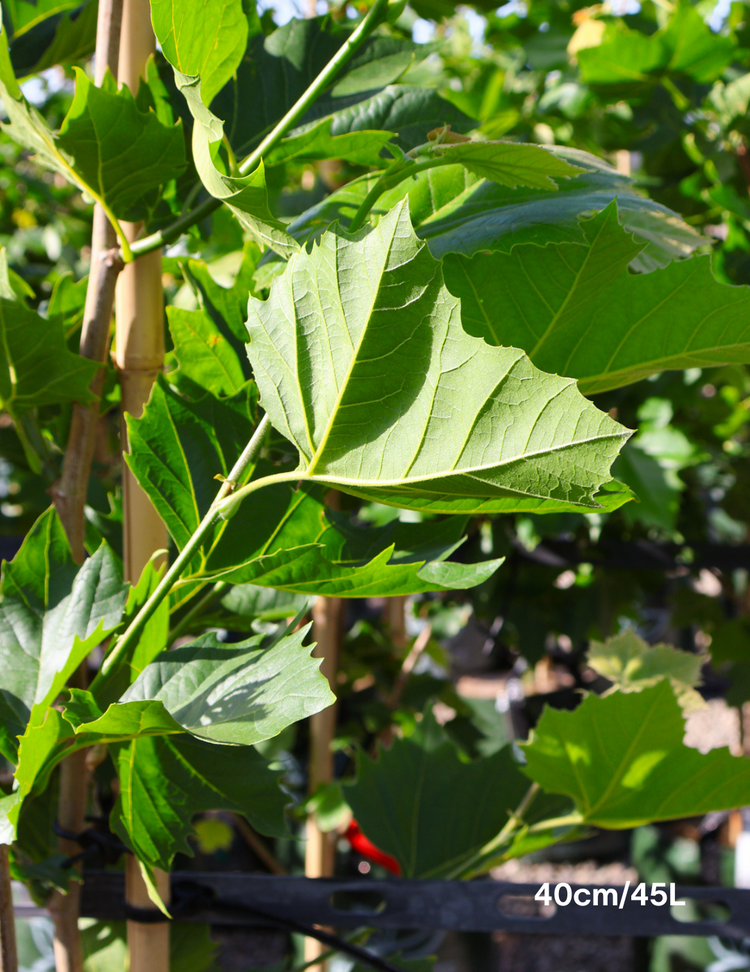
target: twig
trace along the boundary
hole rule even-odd
[[[0,845],[0,972],[18,972],[18,966],[13,905],[11,887],[9,859],[9,849],[7,845]]]
[[[55,505],[67,534],[74,560],[81,564],[85,556],[84,538],[85,532],[85,519],[84,510],[91,466],[95,449],[99,411],[99,398],[102,391],[105,374],[103,366],[95,376],[90,387],[98,401],[86,406],[76,402],[73,407],[70,431],[60,479],[53,489]],[[115,233],[103,210],[97,204],[95,208],[92,235],[92,259],[88,284],[80,348],[81,355],[105,365],[116,282],[123,265],[117,249]]]
[[[415,640],[402,665],[391,692],[385,701],[387,706],[393,710],[397,707],[409,678],[418,659],[429,643],[432,633],[431,625],[427,623]]]
[[[288,873],[279,863],[257,834],[241,814],[233,813],[231,815],[233,825],[242,838],[271,873],[279,875]]]

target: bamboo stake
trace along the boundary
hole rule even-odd
[[[328,679],[333,691],[340,652],[344,612],[344,600],[339,598],[318,597],[313,604],[313,637],[317,644],[313,653],[315,657],[322,657],[321,671]],[[336,726],[336,704],[310,717],[309,789],[312,794],[321,783],[330,782],[333,778],[333,754],[331,748]],[[305,875],[312,878],[332,876],[334,867],[336,832],[325,833],[320,830],[312,814],[306,824],[306,841]],[[326,950],[326,946],[316,939],[305,938],[305,961],[310,962],[320,957]],[[313,967],[314,972],[323,972],[325,966],[323,962]]]
[[[67,895],[55,890],[50,897],[49,909],[55,928],[53,947],[57,972],[83,972],[83,947],[78,925],[80,906],[81,883],[72,874]],[[81,750],[64,759],[60,768],[60,791],[58,807],[58,819],[61,829],[78,835],[84,828],[87,797],[87,783],[86,750]],[[76,841],[63,838],[58,838],[58,847],[61,853],[72,856],[80,852],[80,847]]]
[[[161,250],[155,250],[126,266],[118,280],[116,296],[116,338],[115,363],[119,370],[122,395],[122,445],[128,447],[124,414],[140,417],[164,358],[163,300],[161,276]],[[124,567],[126,580],[135,581],[154,552],[168,548],[167,532],[146,494],[140,488],[128,468],[123,464]],[[155,39],[151,28],[149,0],[124,0],[118,78],[135,94],[148,59],[155,49]],[[128,921],[129,972],[169,972],[169,927],[167,923],[145,924]],[[126,899],[130,905],[143,909],[153,908],[136,859],[129,854],[126,866]],[[169,898],[169,876],[158,870],[155,874],[157,889],[165,903]],[[122,224],[127,241],[135,240],[141,229],[140,224]]]
[[[0,972],[18,972],[18,968],[14,916],[11,888],[9,857],[9,849],[7,845],[0,845]]]
[[[84,563],[85,502],[99,419],[99,405],[97,401],[89,406],[74,403],[70,431],[60,480],[53,491],[54,501],[67,535],[75,562]],[[93,215],[91,261],[80,344],[80,354],[104,365],[108,346],[116,279],[122,264],[118,251],[116,235],[102,208],[96,204]],[[73,875],[67,894],[53,891],[49,905],[55,928],[53,947],[57,972],[83,972],[83,948],[78,926],[81,884]],[[68,757],[61,765],[58,804],[58,822],[63,830],[78,834],[84,829],[88,779],[86,752],[82,750]],[[123,0],[100,0],[98,10],[95,67],[95,85],[101,86],[107,70],[117,73]],[[81,851],[77,842],[61,837],[57,843],[61,853],[72,856]],[[91,383],[91,390],[97,397],[101,395],[105,373],[102,366]],[[85,662],[77,672],[77,687],[87,687]]]

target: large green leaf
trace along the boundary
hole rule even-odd
[[[725,286],[713,278],[709,256],[698,256],[646,274],[631,274],[627,268],[643,247],[619,225],[616,202],[582,225],[587,245],[559,244],[515,246],[510,253],[480,253],[469,259],[454,254],[445,258],[445,275],[448,289],[462,301],[462,320],[467,330],[495,345],[510,345],[524,349],[539,368],[576,378],[584,395],[635,382],[663,370],[750,362],[750,288]]]
[[[79,568],[73,562],[65,533],[56,512],[51,508],[36,522],[13,561],[4,564],[0,589],[0,732],[1,751],[14,762],[15,736],[23,732],[33,704],[46,705],[54,701],[70,675],[96,644],[102,641],[119,623],[125,603],[126,592],[115,557],[105,544]]]
[[[153,111],[140,111],[127,87],[118,90],[110,75],[99,89],[79,69],[77,73],[76,94],[58,135],[52,131],[41,114],[26,101],[15,79],[9,57],[6,33],[0,30],[0,94],[10,121],[4,127],[10,137],[35,154],[36,160],[65,178],[100,202],[109,213],[122,218],[144,215],[143,202],[185,166],[184,140],[180,125],[163,125]]]
[[[248,35],[248,20],[243,8],[242,0],[219,0],[198,4],[189,0],[151,0],[151,15],[154,32],[168,61],[183,75],[201,76],[204,97],[207,105],[235,72],[245,51]]]
[[[192,832],[190,823],[193,816],[201,811],[227,809],[243,814],[258,831],[275,836],[286,836],[283,811],[288,799],[278,785],[279,774],[271,770],[253,747],[220,746],[184,735],[167,737],[143,737],[111,747],[118,774],[120,789],[117,801],[111,815],[111,827],[147,866],[168,869],[175,854],[181,852],[191,856],[193,852],[187,839]]]
[[[217,166],[224,135],[222,121],[207,108],[203,101],[200,78],[187,76],[175,71],[176,85],[184,96],[194,120],[192,136],[193,161],[202,183],[211,195],[225,204],[242,225],[260,242],[286,257],[297,250],[297,244],[286,232],[282,224],[273,215],[269,207],[263,161],[251,173],[243,177],[228,174]]]
[[[85,0],[80,4],[76,1],[62,5],[53,0],[49,16],[32,24],[26,29],[13,33],[10,46],[10,57],[17,77],[24,77],[41,72],[58,64],[84,63],[95,51],[98,5],[97,0]],[[34,4],[35,13],[42,12],[45,4]],[[30,7],[29,3],[20,0],[17,6]]]
[[[122,703],[159,699],[178,723],[194,735],[212,742],[252,745],[275,736],[286,727],[327,707],[335,701],[327,680],[319,671],[320,659],[310,657],[311,646],[301,644],[309,631],[309,625],[293,633],[281,632],[274,638],[257,635],[237,644],[222,644],[213,633],[205,634],[193,643],[164,653],[151,663],[122,697]]]
[[[3,11],[6,15],[14,37],[21,36],[49,18],[72,10],[80,4],[80,0],[3,0]]]
[[[291,20],[267,37],[260,35],[252,38],[237,72],[237,81],[226,86],[212,104],[214,112],[225,120],[232,144],[238,156],[245,154],[251,144],[278,122],[301,96],[350,35],[352,29],[327,16]],[[427,56],[433,48],[383,34],[376,34],[367,39],[344,69],[331,90],[318,100],[303,121],[306,125],[334,115],[331,134],[335,136],[364,129],[398,132],[402,147],[409,148],[426,141],[427,131],[449,122],[457,132],[472,126],[471,120],[450,103],[423,88],[419,106],[425,111],[420,123],[414,102],[408,119],[401,108],[392,113],[385,105],[394,103],[394,95],[388,96],[380,109],[374,109],[370,99],[373,93],[397,80],[413,61]],[[393,128],[387,120],[401,123]],[[414,129],[410,132],[404,132],[406,124]]]
[[[702,84],[716,80],[736,55],[736,41],[733,36],[714,32],[709,28],[696,8],[691,3],[678,3],[667,27],[650,35],[625,28],[621,21],[609,26],[600,45],[579,50],[577,54],[582,78],[586,83],[594,85],[621,85],[642,84],[668,74],[683,74]]]
[[[304,250],[291,259],[283,275],[274,280],[267,302],[251,299],[248,318],[249,354],[264,406],[274,426],[297,446],[301,462],[289,479],[324,483],[361,496],[405,507],[418,503],[439,511],[514,508],[550,499],[569,504],[571,508],[596,508],[595,492],[609,477],[609,467],[630,433],[583,399],[572,381],[539,372],[521,351],[493,348],[466,333],[460,323],[460,305],[444,287],[440,266],[414,234],[405,202],[377,224],[352,238],[334,228],[309,253]]]
[[[705,755],[684,745],[684,716],[668,680],[664,679],[654,686],[632,694],[615,693],[602,698],[590,694],[573,713],[547,707],[524,750],[528,763],[525,772],[547,791],[572,797],[583,822],[606,828],[632,828],[649,822],[694,816],[744,806],[750,802],[750,762],[743,758],[731,756],[728,749],[713,749]]]
[[[429,170],[382,195],[373,210],[374,217],[384,214],[407,195],[414,228],[437,258],[453,252],[469,256],[481,250],[510,251],[513,246],[524,243],[585,242],[579,216],[600,211],[617,198],[623,226],[649,245],[634,257],[633,268],[648,271],[690,254],[706,241],[666,207],[633,192],[630,181],[603,162],[584,152],[568,149],[555,149],[565,160],[585,170],[580,176],[559,180],[557,193],[525,187],[512,188],[479,178],[458,165]],[[311,238],[336,219],[347,225],[380,174],[375,173],[350,182],[292,223],[288,231],[300,241]]]
[[[442,563],[461,542],[466,520],[460,517],[437,525],[393,523],[383,528],[354,527],[348,518],[324,509],[321,487],[294,488],[288,483],[282,483],[260,490],[231,521],[219,521],[212,536],[189,566],[192,577],[219,577],[237,583],[252,583],[296,592],[349,596],[381,596],[470,587],[483,582],[499,565],[499,560],[476,564]],[[226,475],[253,432],[251,388],[224,402],[209,396],[193,403],[173,392],[163,379],[156,385],[141,420],[128,419],[131,452],[126,460],[167,525],[178,547],[182,549],[207,511],[216,493],[215,474]],[[261,463],[252,473],[256,480],[277,470]]]
[[[94,399],[88,387],[100,365],[68,350],[64,329],[58,321],[45,320],[17,300],[0,297],[0,406],[16,414],[38,406],[73,401],[87,403]]]
[[[60,151],[70,157],[76,174],[94,197],[104,201],[117,218],[134,220],[147,215],[145,197],[176,176],[185,166],[185,143],[180,123],[170,126],[162,124],[154,111],[141,111],[126,85],[119,89],[111,75],[106,75],[101,87],[97,87],[80,69],[76,69],[76,87],[74,99],[57,137],[57,145]]]
[[[390,748],[381,751],[376,762],[363,754],[359,758],[357,782],[345,789],[345,796],[363,832],[379,849],[398,859],[404,878],[436,878],[455,874],[490,840],[497,835],[528,789],[528,783],[507,746],[491,756],[467,763],[429,714],[410,737],[395,740]]]

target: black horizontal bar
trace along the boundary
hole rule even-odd
[[[732,888],[676,887],[676,900],[722,903],[730,910],[726,920],[679,921],[673,915],[669,905],[642,904],[627,897],[621,908],[622,887],[606,889],[616,895],[618,904],[587,905],[571,903],[546,916],[527,916],[511,913],[520,906],[535,909],[534,897],[540,885],[485,881],[328,879],[224,873],[176,872],[171,875],[172,896],[177,903],[201,889],[203,902],[197,911],[177,916],[177,920],[266,928],[269,920],[251,914],[253,908],[277,919],[325,926],[400,929],[437,929],[477,932],[500,932],[588,936],[601,935],[659,936],[664,935],[716,935],[733,939],[750,937],[750,890]],[[82,896],[82,916],[114,921],[126,918],[123,872],[86,872]],[[346,895],[353,908],[357,899],[377,906],[369,910],[349,910],[334,906],[334,894],[337,906]],[[578,888],[592,889],[587,886],[570,885],[573,895]]]

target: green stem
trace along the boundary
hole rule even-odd
[[[470,861],[462,864],[460,868],[446,877],[451,878],[466,878],[474,876],[477,872],[477,866],[482,862],[495,855],[499,848],[509,843],[517,828],[523,821],[523,816],[539,793],[540,788],[537,783],[532,783],[516,810],[510,815],[508,820],[499,833],[479,850]]]
[[[415,177],[425,170],[453,163],[448,158],[436,157],[426,161],[418,163],[410,159],[405,162],[397,162],[386,171],[367,194],[349,225],[348,232],[353,233],[360,229],[379,197],[408,178]]]
[[[167,641],[170,645],[187,630],[196,618],[200,616],[211,604],[219,598],[229,585],[223,581],[219,581],[214,584],[212,588],[201,597],[196,603],[169,632]]]
[[[106,675],[137,639],[143,628],[172,587],[222,514],[223,503],[241,480],[260,449],[270,425],[268,416],[264,415],[253,435],[218,492],[208,511],[187,543],[146,602],[116,644],[113,650],[104,660],[101,672]],[[278,478],[274,476],[255,481],[255,489],[259,488]]]
[[[690,102],[669,77],[665,76],[661,80],[662,85],[670,95],[673,102],[679,111],[684,112],[688,111],[690,107]]]
[[[264,153],[272,149],[303,116],[335,78],[385,16],[388,0],[377,0],[343,45],[298,100],[250,155],[245,158],[239,167],[239,175],[245,175],[255,169]],[[152,251],[177,238],[183,232],[221,206],[221,200],[211,198],[206,200],[193,211],[182,216],[170,226],[132,244],[130,248],[133,258]]]

